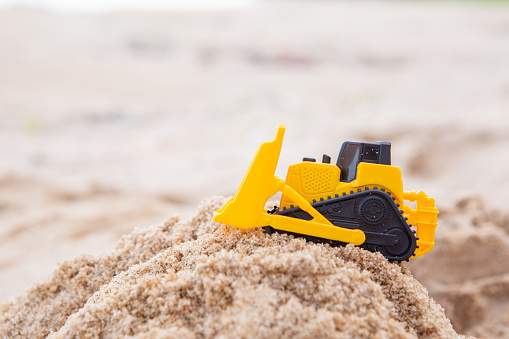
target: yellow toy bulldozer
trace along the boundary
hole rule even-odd
[[[285,126],[280,124],[273,141],[263,143],[259,148],[235,196],[214,214],[214,221],[245,229],[263,227],[267,233],[278,232],[289,233],[315,242],[328,243],[334,247],[351,243],[373,252],[379,252],[391,261],[402,261],[425,254],[433,248],[438,211],[434,200],[422,192],[404,191],[400,168],[391,165],[390,142],[366,143],[345,142],[342,146],[336,164],[330,164],[330,156],[324,155],[321,164],[310,158],[304,158],[303,162],[289,166],[286,181],[274,176],[281,150]],[[282,192],[280,206],[265,212],[265,202],[277,192]],[[416,202],[416,208],[405,205],[405,201]]]

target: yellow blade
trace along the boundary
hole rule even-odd
[[[273,141],[263,143],[259,148],[235,196],[228,201],[224,207],[215,212],[213,219],[217,222],[241,228],[247,229],[257,227],[257,223],[263,214],[266,201],[275,193],[273,185],[275,173],[282,145],[285,130],[285,126],[280,124]]]

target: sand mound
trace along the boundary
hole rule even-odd
[[[223,197],[204,201],[190,222],[180,222],[175,216],[159,226],[136,231],[122,239],[114,251],[99,257],[82,256],[64,263],[48,282],[34,286],[24,295],[0,306],[1,316],[0,335],[41,338],[54,331],[51,337],[123,337],[128,336],[156,338],[163,337],[366,337],[457,337],[442,308],[429,297],[425,288],[414,279],[408,269],[387,262],[383,257],[352,246],[337,248],[311,243],[285,235],[266,235],[259,230],[245,231],[211,222],[212,212],[224,203]]]

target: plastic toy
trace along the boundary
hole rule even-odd
[[[286,182],[274,175],[281,150],[285,126],[279,125],[275,139],[260,146],[235,196],[214,214],[214,221],[245,229],[264,227],[267,233],[285,232],[316,242],[328,243],[335,247],[351,243],[373,252],[381,252],[389,261],[402,261],[425,254],[433,248],[438,211],[434,200],[422,192],[404,191],[400,168],[391,165],[390,142],[365,143],[343,142],[336,165],[330,163],[331,158],[324,153],[322,163],[317,163],[313,158],[304,158],[303,162],[289,166]],[[266,201],[278,191],[282,192],[280,206],[265,212]],[[405,200],[416,203],[415,209],[405,204]]]

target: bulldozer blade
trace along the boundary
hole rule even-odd
[[[259,148],[234,197],[227,202],[224,207],[216,211],[214,215],[213,220],[217,222],[241,228],[248,229],[258,227],[258,223],[264,214],[264,207],[266,202],[277,190],[274,189],[274,183],[276,179],[274,176],[280,155],[285,129],[285,125],[280,124],[278,128],[273,141],[263,143]]]

